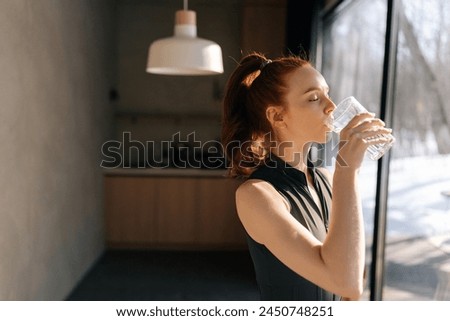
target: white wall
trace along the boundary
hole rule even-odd
[[[0,0],[0,203],[0,300],[63,300],[104,249],[102,189],[102,174],[99,166],[101,144],[109,134],[112,113],[108,96],[114,74],[112,61],[114,10],[112,0]]]

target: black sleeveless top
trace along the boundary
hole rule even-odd
[[[313,182],[321,203],[321,209],[315,203],[308,189],[306,176],[303,172],[296,169],[274,155],[270,155],[270,159],[266,161],[265,165],[257,169],[250,175],[249,179],[260,179],[268,182],[287,200],[290,205],[292,216],[311,232],[318,240],[323,241],[328,230],[329,212],[331,205],[331,187],[328,181],[321,172],[315,169],[311,163],[308,164],[308,170],[311,175]],[[262,244],[255,241],[247,233],[247,238],[249,249],[254,265],[257,282],[261,296],[261,300],[278,300],[283,301],[304,300],[308,301],[331,300],[337,300],[341,298],[321,288],[297,274],[279,260]]]

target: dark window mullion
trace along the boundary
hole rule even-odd
[[[372,259],[370,275],[370,301],[382,300],[382,295],[384,280],[385,254],[386,231],[387,211],[389,176],[390,152],[378,161],[377,180],[374,220],[374,235],[372,249]],[[383,70],[383,79],[381,95],[380,112],[380,118],[385,121],[387,127],[391,127],[393,123],[394,95],[395,89],[395,77],[397,57],[398,35],[398,10],[401,10],[400,5],[400,1],[394,0],[388,0],[388,6],[386,28],[386,35],[384,59]]]

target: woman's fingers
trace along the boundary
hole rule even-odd
[[[393,131],[390,129],[385,127],[385,123],[381,119],[372,117],[375,114],[367,113],[356,115],[342,131],[341,134],[341,138],[350,138],[355,135],[360,138],[366,138],[379,135],[386,135],[391,133]]]
[[[365,152],[369,146],[387,143],[392,143],[395,138],[391,135],[392,131],[390,128],[386,128],[384,122],[378,118],[374,118],[374,114],[368,113],[364,113],[354,117],[349,123],[340,133],[340,148],[337,160],[338,160],[341,167],[359,168],[363,159]]]
[[[378,135],[383,135],[383,134],[387,135],[392,133],[392,129],[384,127],[374,126],[366,128],[363,128],[365,127],[350,130],[349,135],[350,137],[355,135],[360,138],[365,138]]]
[[[394,139],[394,138],[391,134],[393,129],[381,127],[383,128],[377,128],[370,130],[355,132],[353,135],[362,140],[365,144],[370,145],[374,145],[384,143],[391,143]]]
[[[368,113],[362,113],[355,116],[352,119],[343,130],[353,128],[357,126],[361,123],[365,121],[371,120],[375,120],[377,119],[383,123],[383,127],[384,126],[384,122],[383,122],[377,118],[374,118],[375,114],[367,112]]]

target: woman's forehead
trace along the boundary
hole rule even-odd
[[[303,94],[314,89],[328,89],[328,85],[322,75],[316,69],[309,65],[306,65],[298,68],[289,75],[286,80],[286,83],[290,90],[294,90],[299,93]]]

